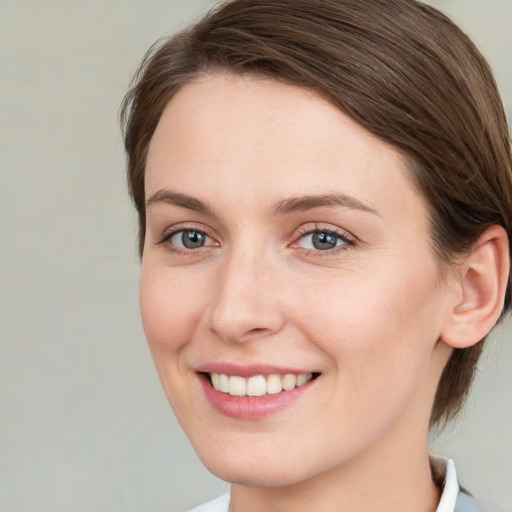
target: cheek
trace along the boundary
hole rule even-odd
[[[360,275],[354,275],[330,288],[331,293],[320,301],[314,292],[306,295],[300,309],[309,312],[303,318],[303,328],[321,349],[331,357],[333,365],[342,381],[350,379],[353,388],[361,391],[397,385],[409,386],[419,379],[429,360],[430,354],[437,340],[439,312],[434,280],[423,277],[421,273],[415,272],[410,273],[402,272],[400,280],[395,279],[392,272],[381,273],[381,277],[364,278]]]
[[[187,394],[191,388],[187,383],[188,373],[186,368],[184,355],[202,316],[201,311],[200,290],[189,283],[194,281],[180,279],[165,267],[151,267],[143,262],[140,281],[140,303],[141,315],[145,334],[159,378],[166,396],[179,422],[184,426],[188,418],[194,417],[194,411],[190,409],[193,400]]]
[[[154,356],[160,353],[175,353],[183,348],[192,335],[193,330],[201,317],[201,309],[200,302],[194,292],[195,288],[190,282],[186,285],[168,271],[146,269],[143,264],[140,281],[140,304],[143,326],[148,343]]]

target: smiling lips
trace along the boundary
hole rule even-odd
[[[297,401],[314,383],[321,374],[314,372],[296,373],[276,367],[266,366],[256,366],[248,367],[219,364],[201,368],[198,372],[199,380],[205,395],[215,410],[225,416],[245,420],[259,420],[279,412]]]
[[[278,374],[262,375],[257,375],[246,378],[236,375],[231,375],[209,372],[211,383],[214,389],[232,396],[245,397],[258,397],[280,393],[283,391],[289,391],[297,387],[303,386],[313,378],[313,373],[289,374],[282,375]]]

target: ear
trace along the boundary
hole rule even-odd
[[[483,233],[463,261],[456,283],[457,293],[450,313],[441,333],[441,340],[453,348],[467,348],[477,343],[487,335],[499,318],[502,312],[509,274],[509,248],[507,232],[500,226],[492,226]]]

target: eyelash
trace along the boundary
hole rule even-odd
[[[346,250],[355,245],[356,241],[354,237],[346,232],[335,227],[318,223],[303,225],[294,237],[294,241],[288,246],[293,248],[302,249],[303,253],[308,256],[319,257],[333,255]],[[154,244],[165,246],[166,250],[172,253],[188,256],[198,256],[210,247],[214,247],[219,245],[212,233],[204,226],[200,226],[192,224],[177,225],[169,232],[165,233],[161,239]],[[319,234],[326,233],[332,235],[338,240],[342,242],[342,245],[323,250],[319,249],[306,249],[298,246],[299,242],[307,236],[311,236],[316,233]],[[203,234],[215,243],[189,249],[177,247],[170,242],[178,233],[193,232]]]
[[[354,246],[356,242],[355,238],[347,232],[333,226],[325,225],[318,223],[314,223],[312,227],[310,223],[300,228],[294,242],[289,246],[296,247],[299,241],[310,235],[327,233],[333,236],[342,242],[342,245],[323,250],[317,249],[302,249],[305,255],[316,257],[322,257],[334,255],[340,252],[345,251]]]
[[[218,244],[210,231],[203,226],[189,224],[175,226],[171,231],[164,234],[164,236],[155,244],[165,246],[165,249],[171,253],[187,256],[196,256],[201,254],[204,250],[209,248]],[[194,232],[202,234],[209,238],[211,240],[215,242],[214,244],[205,245],[194,249],[189,249],[177,247],[171,243],[173,237],[180,233],[184,233],[187,232]]]

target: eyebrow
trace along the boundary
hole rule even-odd
[[[201,201],[191,196],[181,193],[165,189],[161,189],[156,192],[146,200],[146,208],[156,203],[164,203],[195,211],[205,214],[213,214],[213,210],[207,205]]]
[[[304,211],[320,207],[329,206],[340,206],[379,215],[377,210],[355,197],[340,193],[330,193],[332,194],[313,195],[309,195],[285,199],[278,202],[272,207],[271,212],[275,216]],[[213,209],[203,202],[189,195],[166,189],[161,189],[156,192],[147,199],[146,204],[146,208],[156,203],[164,203],[195,211],[207,215],[214,215]]]
[[[273,211],[275,215],[285,214],[295,212],[306,211],[314,208],[326,206],[340,206],[379,215],[377,210],[355,197],[340,193],[331,193],[333,194],[315,195],[310,195],[286,199],[279,202],[274,206]]]

